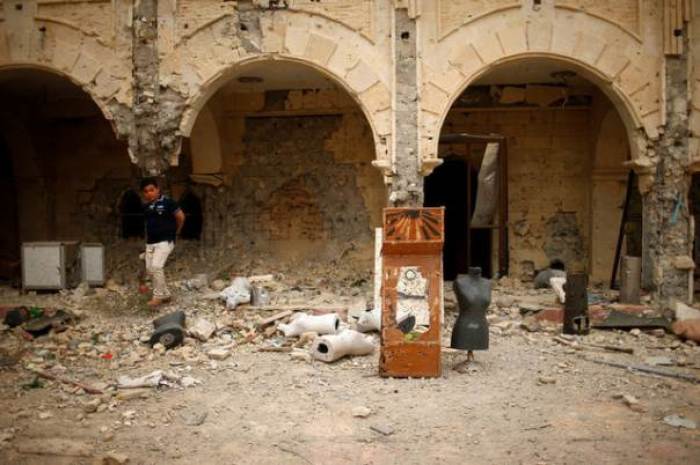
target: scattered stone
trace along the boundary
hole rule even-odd
[[[185,412],[180,415],[186,425],[191,426],[198,426],[202,425],[205,421],[208,415],[208,411],[204,411],[200,412]]]
[[[39,419],[44,420],[49,419],[53,417],[53,415],[51,412],[45,411],[41,411],[43,412],[39,412],[38,417]]]
[[[217,279],[212,282],[210,286],[212,290],[217,291],[219,292],[223,290],[227,285],[226,281],[219,279]]]
[[[371,430],[376,432],[385,436],[389,436],[393,434],[394,434],[395,430],[394,429],[391,425],[384,423],[380,423],[378,424],[374,424],[370,426]]]
[[[213,348],[208,351],[207,354],[209,358],[214,360],[221,361],[227,359],[230,355],[230,354],[229,350],[222,348]]]
[[[675,414],[667,416],[662,420],[667,424],[674,427],[684,428],[691,429],[696,429],[698,424],[694,421]]]
[[[290,354],[291,359],[294,360],[310,363],[312,362],[312,356],[308,351],[304,350],[294,349]]]
[[[0,450],[2,450],[14,437],[16,432],[15,428],[9,427],[1,430],[0,431]]]
[[[683,321],[696,319],[700,319],[700,310],[689,306],[680,301],[676,301],[674,305],[675,317],[676,321]]]
[[[520,304],[519,302],[519,310],[521,315],[527,315],[541,311],[543,308],[541,305],[532,303],[525,302],[521,302]]]
[[[536,319],[532,316],[528,316],[522,321],[520,325],[522,329],[524,329],[529,332],[538,332],[543,330],[541,322]]]
[[[641,334],[641,330],[638,328],[634,328],[630,330],[630,335],[634,336],[635,337],[639,337]]]
[[[502,308],[508,308],[513,306],[515,302],[515,300],[512,296],[504,295],[496,297],[495,302],[494,302],[497,307]]]
[[[371,409],[365,406],[358,406],[352,409],[352,416],[354,417],[363,418],[367,418],[370,414],[371,416],[372,411]]]
[[[541,375],[538,379],[538,383],[542,385],[547,384],[554,384],[556,383],[556,379],[552,377],[542,376]]]
[[[207,287],[208,283],[208,278],[206,274],[201,273],[194,276],[192,278],[185,281],[185,286],[190,290],[201,290]]]
[[[95,465],[123,465],[128,464],[130,460],[128,456],[125,454],[113,452],[109,452],[102,457]]]
[[[100,398],[95,398],[83,404],[83,411],[87,414],[95,413],[100,405],[101,405],[102,401]]]
[[[201,341],[207,341],[213,334],[216,329],[215,325],[209,321],[203,318],[198,318],[194,323],[189,329],[189,334]]]

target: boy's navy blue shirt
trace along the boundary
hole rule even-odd
[[[175,201],[163,195],[161,195],[158,199],[150,203],[144,204],[144,211],[146,227],[146,243],[151,244],[166,241],[174,242],[176,237],[177,225],[175,217],[175,213],[180,209]]]

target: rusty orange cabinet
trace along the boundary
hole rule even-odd
[[[444,240],[444,208],[384,208],[382,255],[383,259],[382,282],[382,311],[381,350],[379,368],[380,376],[407,377],[435,377],[441,375],[441,326],[442,252]]]

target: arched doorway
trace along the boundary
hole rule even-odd
[[[92,98],[66,76],[43,69],[31,68],[9,68],[0,70],[0,97],[4,104],[0,112],[0,137],[4,142],[4,155],[11,163],[10,177],[16,192],[18,242],[56,240],[97,241],[109,244],[119,238],[119,217],[115,200],[132,182],[132,169],[125,143],[116,139],[112,127]]]
[[[506,215],[507,238],[508,274],[529,281],[536,270],[544,268],[554,259],[561,259],[569,268],[588,272],[594,282],[609,282],[613,264],[627,188],[629,168],[624,164],[630,157],[629,133],[617,109],[601,89],[581,75],[578,69],[563,61],[530,57],[505,62],[484,72],[463,91],[449,110],[441,130],[441,143],[437,154],[449,165],[462,164],[468,168],[451,171],[450,177],[461,175],[445,184],[433,181],[442,175],[438,168],[426,180],[426,204],[435,204],[435,198],[447,192],[447,198],[441,200],[448,208],[447,216],[455,215],[463,219],[461,228],[446,232],[446,249],[462,255],[471,252],[472,261],[463,260],[451,265],[457,273],[465,272],[469,264],[497,271],[499,240],[498,222]],[[478,198],[476,190],[488,143],[480,138],[501,138],[507,149],[506,161],[502,167],[507,172],[507,181],[498,190],[507,200],[503,209],[499,204],[492,226],[471,229],[469,218],[464,219],[464,201],[455,201],[457,196]],[[626,231],[636,231],[641,239],[641,204],[636,202],[627,220],[640,222],[638,228],[629,227]],[[623,253],[638,253],[636,237],[625,234]],[[474,136],[456,142],[450,135]],[[497,206],[498,194],[489,199]],[[446,264],[456,260],[445,256]]]
[[[371,261],[373,252],[373,228],[380,225],[386,195],[381,173],[371,165],[376,157],[374,135],[362,109],[346,90],[332,78],[309,65],[297,61],[271,60],[244,64],[230,72],[199,112],[183,150],[193,166],[190,178],[191,189],[201,198],[204,219],[202,237],[208,242],[240,245],[248,250],[257,250],[285,260],[307,259],[334,260],[343,257]]]

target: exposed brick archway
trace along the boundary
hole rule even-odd
[[[617,24],[583,12],[554,7],[550,13],[523,23],[520,8],[511,8],[487,14],[457,28],[437,41],[435,52],[426,58],[423,64],[423,81],[421,91],[421,142],[422,172],[427,175],[440,161],[437,157],[438,138],[447,113],[461,93],[479,78],[500,65],[523,59],[550,61],[572,69],[601,89],[613,103],[622,118],[628,133],[633,165],[640,170],[647,170],[654,163],[646,157],[648,140],[657,138],[662,119],[660,92],[661,85],[656,71],[662,56],[651,56],[645,51],[639,37]],[[491,30],[490,34],[483,35],[483,30]]]

